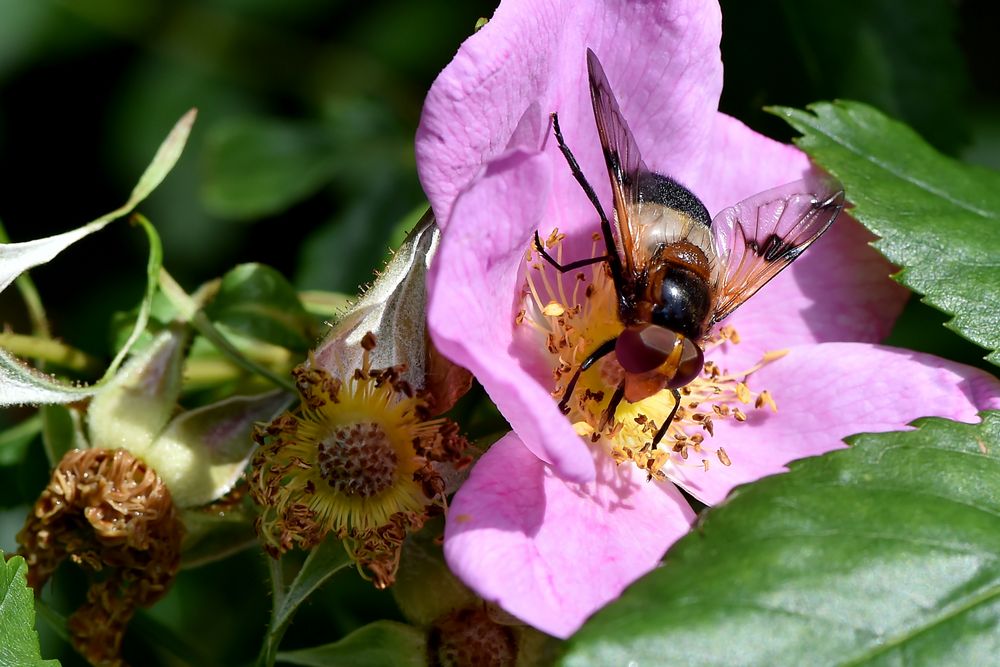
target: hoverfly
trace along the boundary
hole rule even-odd
[[[556,140],[574,176],[599,214],[605,250],[603,255],[562,265],[546,252],[536,230],[534,242],[540,256],[562,273],[606,261],[617,296],[617,312],[624,329],[616,338],[603,342],[586,357],[568,383],[558,406],[565,414],[580,374],[613,351],[625,374],[602,416],[602,428],[614,415],[623,398],[633,403],[668,388],[674,399],[674,406],[652,441],[653,448],[662,440],[680,405],[680,388],[695,380],[704,366],[703,346],[713,328],[787,266],[828,229],[844,206],[844,191],[829,177],[812,177],[760,193],[720,212],[713,220],[701,200],[674,179],[647,169],[597,56],[588,48],[587,63],[595,119],[612,186],[616,235],[596,194],[564,140],[556,112],[551,115]]]

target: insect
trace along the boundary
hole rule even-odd
[[[828,229],[844,206],[844,192],[831,178],[815,176],[760,193],[720,212],[713,220],[703,203],[692,192],[673,179],[647,169],[597,56],[588,48],[587,63],[595,119],[613,190],[614,226],[562,136],[556,112],[551,115],[554,134],[574,176],[598,212],[606,254],[561,265],[546,252],[536,230],[534,245],[542,258],[562,273],[606,261],[616,291],[618,316],[625,329],[615,338],[602,343],[577,367],[558,405],[565,414],[579,377],[597,361],[613,352],[625,374],[602,416],[602,428],[613,418],[623,398],[633,403],[668,388],[675,401],[668,418],[658,428],[652,443],[653,448],[662,440],[680,405],[680,388],[695,380],[704,366],[703,345],[714,326],[725,318],[793,261]]]

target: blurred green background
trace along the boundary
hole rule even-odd
[[[241,262],[270,263],[301,288],[354,292],[399,239],[400,222],[423,206],[411,145],[424,93],[481,16],[490,16],[495,3],[387,0],[362,3],[337,0],[0,0],[0,217],[13,240],[27,240],[70,229],[121,204],[162,137],[185,110],[196,105],[200,115],[187,151],[173,174],[141,208],[162,234],[166,267],[190,290]],[[770,104],[797,106],[838,97],[864,100],[911,124],[942,152],[1000,169],[1000,81],[995,68],[996,3],[985,0],[768,0],[752,2],[723,1],[726,82],[721,107],[762,132],[787,141],[793,134],[784,123],[760,110]],[[260,555],[251,553],[183,574],[167,599],[138,622],[125,647],[135,664],[183,664],[159,646],[153,622],[163,622],[202,651],[195,664],[241,664],[255,655],[270,601]],[[142,232],[120,223],[68,250],[57,262],[34,273],[57,335],[95,355],[108,356],[112,313],[135,306],[143,289],[146,243]],[[372,619],[398,616],[389,594],[376,592],[351,573],[343,573],[298,618],[283,645],[290,648],[331,641]],[[48,474],[40,448],[27,444],[0,462],[0,549],[14,550],[13,536]],[[979,365],[982,352],[937,325],[942,316],[914,302],[889,341]],[[26,332],[26,317],[14,289],[0,296],[0,322]],[[82,664],[42,623],[44,657],[58,657],[66,665]],[[57,579],[57,596],[78,596],[78,581]],[[31,413],[23,410],[0,413],[0,430]]]

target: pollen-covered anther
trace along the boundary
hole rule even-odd
[[[564,306],[554,301],[550,301],[542,310],[543,314],[549,317],[558,317],[564,314],[566,310]]]

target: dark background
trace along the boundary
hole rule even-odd
[[[338,0],[86,0],[0,0],[0,217],[12,240],[26,240],[68,230],[120,205],[171,125],[191,106],[199,107],[199,118],[185,156],[168,179],[141,208],[163,237],[166,267],[190,290],[241,262],[264,262],[277,268],[300,288],[355,292],[399,237],[400,223],[423,206],[411,147],[424,93],[479,18],[491,14],[494,3],[390,0],[363,3]],[[800,106],[822,99],[851,98],[871,103],[912,125],[942,152],[1000,169],[1000,79],[996,72],[996,4],[988,1],[805,0],[723,1],[726,78],[721,108],[770,136],[790,141],[790,128],[760,108],[773,104]],[[141,231],[119,223],[73,247],[52,264],[33,272],[57,335],[97,356],[109,355],[111,314],[135,306],[143,289],[147,242]],[[203,664],[228,664],[253,659],[267,616],[267,578],[259,555],[253,552],[182,575],[175,589],[151,615],[206,651]],[[344,573],[302,612],[283,646],[305,646],[331,641],[372,619],[398,616],[389,594],[375,592],[351,573]],[[937,325],[944,317],[913,302],[888,341],[979,365],[982,351]],[[13,534],[48,473],[38,447],[28,450],[26,468],[0,467],[0,548],[13,549]],[[126,646],[136,665],[152,654],[171,664],[147,618],[140,619]],[[27,332],[25,315],[15,289],[0,295],[0,322]],[[44,656],[81,664],[41,623]],[[29,413],[0,413],[0,429]],[[76,583],[69,579],[56,594],[73,597]]]

